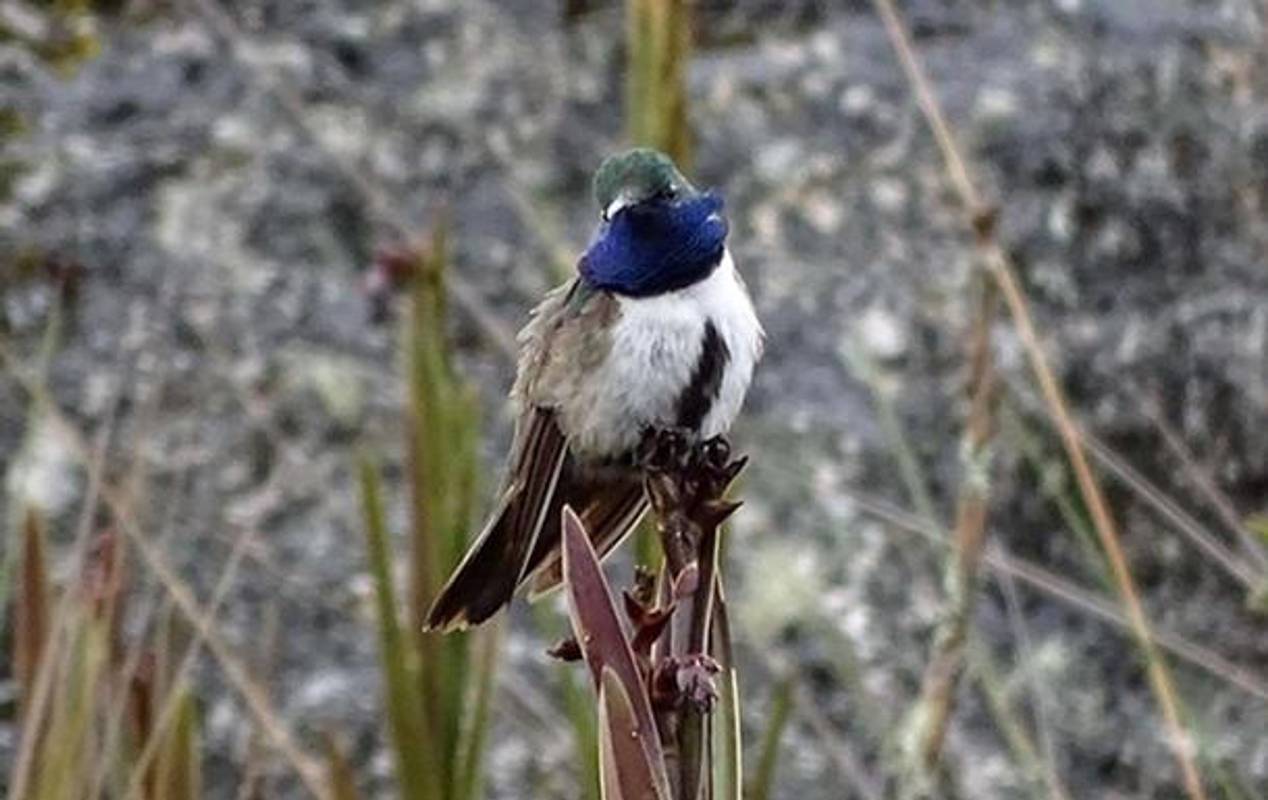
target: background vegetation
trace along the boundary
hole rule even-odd
[[[747,797],[1260,797],[1268,795],[1268,506],[1268,62],[1264,8],[1251,2],[783,3],[323,3],[8,3],[0,13],[0,467],[4,471],[0,743],[9,797],[597,797],[596,708],[585,674],[542,655],[568,629],[561,597],[470,636],[422,636],[416,620],[487,505],[510,431],[504,408],[516,327],[535,298],[569,271],[595,220],[585,181],[603,155],[631,140],[660,144],[727,197],[734,248],[771,338],[736,445],[754,458],[723,550],[743,712]],[[628,556],[608,568],[617,586],[629,583]]]

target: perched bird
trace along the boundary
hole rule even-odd
[[[726,433],[738,414],[762,349],[763,333],[747,291],[726,247],[728,227],[719,195],[695,189],[666,155],[652,149],[635,149],[605,159],[594,176],[593,192],[602,216],[597,231],[579,263],[577,276],[546,295],[519,336],[520,356],[512,400],[518,418],[508,475],[495,512],[430,609],[427,628],[450,631],[481,623],[509,603],[517,588],[531,582],[533,595],[551,588],[560,581],[559,545],[562,509],[568,504],[578,513],[601,556],[609,552],[635,527],[647,507],[635,452],[647,430],[677,429],[698,442]]]

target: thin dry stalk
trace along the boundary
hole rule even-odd
[[[794,703],[799,715],[819,740],[835,742],[835,746],[829,748],[827,753],[838,773],[852,788],[857,795],[867,800],[881,800],[884,796],[879,781],[870,775],[852,746],[838,734],[814,697],[810,696],[804,686],[799,684],[796,689]]]
[[[1268,575],[1268,558],[1262,545],[1244,524],[1240,515],[1230,499],[1220,490],[1210,472],[1199,465],[1193,453],[1176,430],[1168,423],[1158,407],[1159,403],[1155,402],[1145,410],[1149,418],[1157,428],[1169,450],[1177,457],[1189,479],[1215,510],[1226,527],[1236,535],[1246,555],[1256,562],[1261,573]]]
[[[103,444],[92,458],[82,435],[56,406],[45,390],[22,369],[18,360],[4,342],[0,340],[0,360],[25,391],[45,408],[51,420],[62,429],[79,458],[86,466],[90,482],[89,496],[94,502],[98,494],[111,513],[118,527],[136,548],[144,563],[174,602],[176,608],[202,638],[221,668],[227,681],[242,698],[247,708],[272,744],[291,766],[309,791],[322,800],[328,800],[329,794],[322,767],[299,747],[265,694],[251,678],[247,669],[233,654],[218,632],[212,627],[190,588],[167,563],[155,544],[142,533],[127,503],[115,492],[101,484]],[[26,750],[30,745],[24,742],[16,762],[15,777],[10,797],[25,796],[15,789],[29,789],[29,773],[34,753]],[[87,537],[84,531],[93,517],[86,513],[76,552],[82,553]],[[37,702],[46,702],[51,676],[37,692]],[[55,611],[52,642],[56,642],[60,614]],[[59,612],[66,603],[58,603]]]
[[[997,396],[991,337],[997,302],[995,287],[988,280],[981,278],[976,316],[969,344],[970,383],[970,409],[965,431],[964,452],[964,474],[959,491],[952,558],[948,562],[947,588],[950,610],[936,631],[932,653],[923,678],[921,693],[914,710],[914,738],[910,745],[906,793],[918,795],[927,793],[932,786],[955,701],[955,691],[965,664],[965,647],[976,602],[979,567],[985,541],[989,498],[989,446],[994,433]]]
[[[945,118],[911,46],[910,37],[891,0],[873,0],[922,111],[932,129],[953,182],[968,211],[989,272],[1002,293],[1072,467],[1110,565],[1130,623],[1146,661],[1147,672],[1164,717],[1171,747],[1190,800],[1204,800],[1206,796],[1192,750],[1192,743],[1181,722],[1177,698],[1169,671],[1150,634],[1150,626],[1119,541],[1118,530],[1085,454],[1067,402],[1040,343],[1024,293],[1005,252],[984,220],[991,218],[970,177],[966,164],[945,122]]]
[[[119,738],[128,726],[138,732],[151,730],[151,712],[148,694],[142,702],[135,692],[130,690],[121,692],[108,711],[103,744],[98,750],[104,756],[97,765],[87,798],[100,797],[113,766],[111,754],[115,753]],[[162,589],[155,589],[147,593],[143,604],[135,616],[136,629],[149,630],[153,619],[165,617],[167,606],[154,595],[161,595]],[[144,670],[143,664],[147,650],[142,641],[129,648],[128,656],[115,672],[129,680],[135,680]],[[172,502],[169,506],[158,536],[159,543],[169,541],[177,516],[178,504]],[[125,720],[130,717],[131,726],[125,725]],[[144,704],[142,708],[137,708],[138,701]]]
[[[326,759],[328,780],[331,786],[334,800],[358,800],[360,795],[357,789],[356,776],[345,745],[332,733],[326,732],[322,738]]]
[[[987,549],[984,558],[987,567],[998,576],[1011,576],[1049,597],[1130,633],[1132,629],[1126,616],[1110,603],[1097,597],[1094,593],[1028,561],[1008,554],[998,544]],[[1157,645],[1190,664],[1262,701],[1268,702],[1268,685],[1248,669],[1232,663],[1220,655],[1185,638],[1155,627],[1151,632]],[[857,505],[861,511],[893,524],[899,529],[914,533],[947,547],[951,546],[950,533],[926,521],[918,514],[900,509],[867,493],[847,487],[843,490]]]
[[[1003,553],[987,552],[987,561],[1000,572],[1010,574],[1022,582],[1076,609],[1084,611],[1130,633],[1134,633],[1130,618],[1111,603],[1096,597],[1086,590],[1036,565]],[[1222,656],[1179,635],[1153,627],[1151,635],[1155,645],[1213,676],[1268,703],[1268,684],[1250,670],[1231,662]]]
[[[1083,497],[1107,557],[1130,624],[1145,657],[1148,674],[1163,713],[1173,753],[1181,772],[1185,789],[1191,800],[1203,800],[1206,796],[1192,751],[1192,744],[1181,722],[1176,694],[1168,667],[1155,646],[1149,623],[1121,546],[1116,524],[1089,465],[1062,391],[1042,349],[1030,315],[1027,301],[1002,250],[994,244],[990,261],[992,272],[1004,295],[1053,419],[1073,468]]]
[[[243,735],[244,751],[242,773],[236,796],[241,800],[263,800],[269,796],[266,784],[268,776],[268,752],[257,727],[252,727]],[[267,682],[269,676],[276,672],[279,653],[280,612],[275,598],[267,608],[262,635],[258,638],[265,643],[263,651],[257,654],[251,667],[257,671],[262,682]],[[215,600],[212,605],[214,613]]]
[[[1148,504],[1169,522],[1200,551],[1226,571],[1229,575],[1253,592],[1263,584],[1264,577],[1255,573],[1254,567],[1247,563],[1182,509],[1161,490],[1149,481],[1103,442],[1080,429],[1079,434],[1091,451],[1096,460],[1131,488]]]
[[[176,719],[182,704],[182,692],[169,691],[159,712],[151,725],[149,737],[134,764],[124,797],[131,798],[142,798],[145,778],[150,768],[150,763],[166,740],[168,728]],[[222,569],[205,612],[208,630],[213,628],[220,609],[237,575],[238,569],[252,538],[250,529],[244,529],[237,539],[226,563]],[[203,639],[201,632],[196,631],[193,639],[186,648],[181,661],[167,682],[172,688],[188,684],[189,676],[200,652]]]
[[[975,642],[969,648],[967,671],[974,676],[977,686],[996,722],[1003,739],[1027,772],[1027,776],[1037,792],[1041,786],[1052,800],[1071,800],[1056,778],[1051,763],[1046,763],[1012,709],[1008,694],[990,656],[980,644]]]
[[[1264,586],[1265,575],[1257,570],[1256,564],[1249,563],[1185,510],[1174,500],[1130,465],[1120,454],[1091,432],[1080,426],[1077,431],[1094,458],[1140,498],[1153,508],[1199,551],[1213,561],[1252,593]],[[1018,390],[1015,395],[1030,409],[1041,413],[1045,411],[1042,401],[1026,390]]]
[[[1020,654],[1019,665],[1022,669],[1029,692],[1040,751],[1038,760],[1045,786],[1053,800],[1068,800],[1069,796],[1057,771],[1056,745],[1046,708],[1046,697],[1041,684],[1033,670],[1026,669],[1026,665],[1034,662],[1032,639],[1023,612],[1015,577],[1010,573],[1000,573],[1000,582],[1005,600],[1010,626]]]
[[[324,772],[316,761],[302,751],[282,721],[281,715],[273,708],[266,694],[253,680],[244,664],[234,656],[213,625],[209,614],[198,603],[189,587],[167,563],[165,558],[137,528],[129,510],[116,500],[107,489],[101,495],[117,516],[120,528],[134,544],[146,565],[174,601],[175,606],[191,625],[219,664],[227,681],[238,693],[268,739],[295,771],[305,786],[316,797],[328,800],[329,790],[324,779]]]

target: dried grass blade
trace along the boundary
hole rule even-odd
[[[360,796],[356,786],[356,777],[352,766],[342,745],[333,734],[327,733],[323,738],[323,745],[327,766],[328,781],[331,788],[332,800],[359,800]]]
[[[49,637],[51,595],[48,576],[44,526],[37,511],[27,508],[23,521],[18,586],[13,618],[13,674],[17,682],[19,707],[18,721],[25,719],[35,695],[35,684]],[[26,735],[37,736],[37,731],[27,730]]]
[[[264,693],[251,679],[247,671],[207,620],[189,587],[169,565],[157,546],[142,534],[128,503],[102,484],[102,460],[113,422],[103,428],[97,447],[91,452],[79,431],[54,404],[45,389],[26,374],[10,348],[0,339],[0,359],[26,392],[42,406],[53,421],[64,431],[88,473],[89,488],[75,548],[82,563],[93,514],[96,510],[98,494],[112,513],[119,528],[136,548],[146,567],[155,577],[182,616],[195,628],[220,666],[227,681],[239,695],[263,732],[293,768],[309,792],[323,800],[329,796],[317,765],[297,744]],[[19,750],[10,796],[25,797],[24,790],[29,784],[31,760],[35,755],[25,739]],[[63,625],[64,610],[67,604],[63,596],[54,613],[51,642],[56,642]],[[45,680],[48,670],[42,668],[36,695],[49,691],[51,679]]]
[[[155,658],[149,669],[139,674],[134,670],[135,698],[137,704],[133,706],[139,740],[145,744],[132,765],[125,798],[154,794],[155,776],[158,770],[157,759],[163,755],[162,747],[172,738],[168,729],[174,724],[181,724],[184,694],[176,689],[188,686],[189,677],[201,649],[202,637],[197,635],[185,648],[178,664],[166,663],[176,650],[172,643],[171,618],[164,627],[163,640],[154,646]],[[239,535],[216,583],[206,614],[208,625],[212,625],[234,581],[251,539],[250,529],[244,529]],[[107,752],[113,750],[114,726],[107,736]],[[104,775],[99,775],[96,784],[104,783]]]
[[[994,237],[993,218],[984,206],[912,46],[909,35],[892,0],[873,0],[921,109],[933,131],[951,177],[971,217],[971,223],[990,274],[1002,293],[1054,424],[1057,429],[1106,554],[1134,635],[1142,650],[1149,679],[1164,716],[1169,742],[1190,800],[1205,800],[1206,796],[1192,750],[1192,744],[1180,718],[1179,705],[1169,669],[1155,645],[1148,620],[1120,544],[1116,524],[1091,469],[1063,393],[1041,345],[1026,299],[1006,254]]]

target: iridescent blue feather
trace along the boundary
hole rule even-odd
[[[603,224],[581,259],[578,271],[592,287],[635,297],[647,297],[685,288],[707,276],[720,263],[729,226],[722,214],[723,201],[716,193],[704,192],[675,201],[665,200],[631,206],[618,212],[613,219]]]

